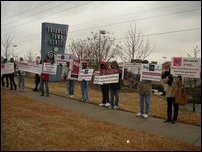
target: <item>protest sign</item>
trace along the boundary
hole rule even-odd
[[[101,84],[99,85],[113,83],[118,83],[119,81],[119,74],[117,69],[108,69],[110,70],[106,70],[105,69],[104,74],[102,70],[102,75],[100,75],[100,71],[96,71],[94,79],[94,82],[92,83],[97,84]]]
[[[134,63],[136,64],[130,63],[125,63],[123,64],[122,79],[124,79],[132,82],[137,81],[139,81],[141,72],[141,63]]]
[[[74,54],[57,54],[56,61],[57,64],[60,65],[58,64],[66,65],[66,62],[70,62],[77,59],[76,55]]]
[[[142,64],[141,67],[141,74],[140,81],[145,80],[157,81],[161,81],[161,75],[162,67],[161,65],[153,64]]]
[[[45,62],[43,65],[43,70],[42,71],[43,73],[56,75],[57,68],[57,64],[56,63],[52,64],[48,62]]]
[[[182,75],[180,76],[184,77],[195,78],[200,78],[201,66],[201,59],[199,58],[186,58],[176,57],[172,57],[171,62],[171,74],[174,76]]]
[[[1,74],[9,74],[14,72],[14,63],[4,63],[6,64],[1,64]]]
[[[78,77],[78,81],[82,81],[83,80],[87,81],[91,81],[93,73],[93,69],[81,69]]]
[[[19,61],[17,64],[19,70],[33,73],[40,74],[42,73],[42,64],[40,64],[29,62],[23,61]]]
[[[79,71],[80,67],[80,60],[74,60],[70,62],[70,72],[71,70],[70,74],[71,72],[70,79],[73,80],[78,80]]]

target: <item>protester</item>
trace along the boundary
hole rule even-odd
[[[101,86],[100,84],[102,95],[102,100],[100,104],[98,105],[100,106],[104,106],[109,107],[110,106],[109,99],[109,84],[102,84]],[[106,63],[107,62],[102,61],[100,65],[100,75],[105,75],[105,73],[108,68],[108,67]]]
[[[20,71],[18,66],[17,64],[17,68],[18,82],[18,90],[21,91],[19,90],[24,91],[24,84],[26,72],[21,70]],[[23,59],[21,56],[20,61],[23,61]]]
[[[40,75],[39,74],[35,74],[35,89],[34,87],[33,91],[39,91],[41,87],[38,87],[40,83]],[[39,55],[36,60],[36,64],[39,65],[37,64],[42,64],[42,60],[41,62]]]
[[[14,65],[14,72],[9,74],[10,82],[10,90],[13,90],[13,86],[15,91],[17,89],[16,84],[14,78],[16,70],[16,63],[15,63],[13,58],[10,58],[10,63],[13,63]]]
[[[74,80],[71,80],[70,75],[71,71],[70,73],[70,62],[66,62],[66,65],[63,66],[63,74],[66,84],[66,95],[72,97],[74,96]]]
[[[139,99],[140,97],[139,101],[140,107],[140,112],[138,112],[136,116],[143,116],[144,118],[148,118],[149,114],[150,106],[150,96],[152,91],[152,87],[151,82],[150,80],[143,80],[139,82],[138,85]]]
[[[6,78],[6,88],[10,87],[9,86],[9,74],[3,74],[1,78],[2,86],[5,87],[5,83],[4,79]],[[1,63],[7,64],[5,63],[7,63],[7,59],[2,58]]]
[[[85,102],[88,102],[89,98],[88,87],[88,81],[87,81],[83,79],[80,84],[82,95],[82,96],[81,100]],[[87,69],[87,63],[88,62],[84,61],[82,63],[82,69]]]
[[[41,93],[42,91],[41,96],[44,96],[44,85],[45,83],[46,92],[46,96],[49,97],[49,88],[48,83],[49,85],[49,74],[43,73],[42,71],[41,78]],[[47,63],[48,61],[47,57],[46,59],[45,57],[44,62]]]
[[[111,69],[113,69],[117,70],[118,75],[119,73],[119,78],[118,83],[111,83],[109,84],[110,92],[110,107],[108,108],[118,109],[119,107],[119,95],[121,87],[121,83],[122,73],[119,69],[118,63],[115,61],[114,60],[111,64]],[[115,98],[115,104],[114,101],[114,96]]]
[[[179,105],[175,104],[175,99],[176,87],[174,83],[174,79],[173,74],[172,76],[171,74],[167,76],[165,80],[164,78],[164,82],[167,83],[166,93],[167,105],[167,119],[163,122],[168,122],[175,123],[177,120],[178,115]],[[174,108],[174,112],[173,119],[172,118],[172,104]],[[181,85],[180,83],[178,78],[177,78],[178,80],[175,81],[178,83],[180,84],[177,84],[178,86]]]

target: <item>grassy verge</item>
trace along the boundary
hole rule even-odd
[[[113,150],[132,151],[140,151],[144,150],[149,151],[162,151],[166,150],[177,151],[198,151],[202,149],[197,146],[187,144],[182,142],[167,138],[150,134],[144,132],[136,131],[123,127],[104,122],[96,121],[80,115],[49,105],[26,98],[20,95],[15,91],[13,91],[2,89],[1,94],[2,101],[1,106],[1,151],[27,151],[32,150],[36,151],[47,150],[45,151],[54,150],[63,150],[67,151],[76,150],[96,150],[100,151],[102,150],[109,151]],[[125,142],[129,139],[129,143]]]

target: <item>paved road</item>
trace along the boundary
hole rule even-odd
[[[21,94],[31,99],[36,99],[45,103],[64,109],[72,111],[76,113],[81,114],[90,118],[97,120],[109,122],[118,125],[130,128],[131,129],[143,131],[157,135],[164,136],[174,139],[182,141],[187,143],[196,145],[201,146],[201,127],[199,126],[191,125],[178,122],[176,124],[166,123],[162,122],[165,120],[159,118],[151,117],[145,119],[141,117],[136,117],[135,113],[123,111],[124,110],[117,110],[109,109],[104,107],[100,107],[97,105],[90,103],[86,103],[73,99],[56,95],[50,93],[50,97],[42,96],[40,96],[40,92],[34,92],[30,89],[26,87],[25,92],[18,92]]]

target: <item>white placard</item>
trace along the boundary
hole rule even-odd
[[[201,64],[201,59],[199,58],[186,58],[176,57],[172,57],[171,62],[171,73],[174,77],[175,76],[181,75],[183,77],[196,78],[200,78]]]
[[[152,64],[142,64],[141,67],[141,74],[140,81],[145,80],[157,81],[161,81],[161,77],[162,65]]]
[[[43,71],[42,69],[43,73],[56,75],[57,68],[57,64],[56,63],[52,64],[47,62],[48,63],[44,63],[43,66]]]
[[[19,61],[17,64],[19,70],[33,73],[40,74],[42,73],[42,64],[32,63],[34,62]]]
[[[99,85],[113,83],[118,83],[119,81],[119,74],[118,73],[116,74],[102,75],[95,75],[94,80],[94,82],[92,83],[97,84],[101,84]]]
[[[91,81],[93,73],[93,69],[81,69],[78,77],[78,81],[82,81],[83,80],[87,81]]]
[[[9,74],[14,72],[14,63],[8,63],[2,64],[1,62],[1,74]]]
[[[57,54],[56,61],[57,64],[60,65],[58,64],[66,65],[66,62],[70,62],[77,59],[76,55],[74,54]]]

